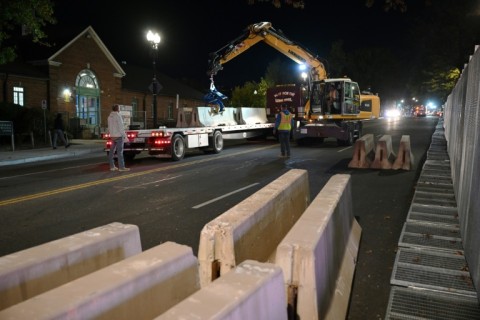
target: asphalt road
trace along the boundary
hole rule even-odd
[[[279,158],[279,147],[275,140],[229,144],[219,155],[205,155],[200,152],[191,152],[183,161],[175,162],[148,157],[138,157],[129,165],[132,170],[126,173],[110,172],[103,155],[82,158],[0,168],[0,216],[2,220],[0,227],[0,256],[116,221],[139,225],[143,250],[167,241],[172,241],[190,246],[197,253],[200,230],[205,224],[292,168],[308,170],[311,196],[312,200],[332,175],[339,173],[352,174],[353,211],[363,230],[348,319],[382,319],[386,310],[390,287],[389,283],[399,236],[409,208],[417,178],[437,122],[437,118],[406,118],[393,121],[382,119],[368,122],[364,127],[364,133],[372,133],[377,137],[390,133],[395,151],[402,135],[409,133],[415,160],[414,169],[410,171],[386,171],[366,169],[349,169],[348,164],[352,157],[353,147],[338,147],[334,139],[326,139],[324,144],[298,147],[293,145],[291,159]]]

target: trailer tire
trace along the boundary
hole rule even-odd
[[[178,161],[183,159],[185,155],[185,142],[184,138],[180,135],[179,134],[175,134],[172,139],[171,148],[172,161]]]
[[[216,154],[220,153],[223,149],[223,137],[221,131],[215,131],[211,139],[212,151],[212,152]]]

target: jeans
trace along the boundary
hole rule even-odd
[[[290,156],[290,131],[280,130],[279,129],[278,134],[281,149],[281,153],[283,156],[288,155],[286,156]]]
[[[116,149],[119,169],[120,168],[122,169],[126,167],[125,166],[123,154],[123,145],[124,147],[123,138],[121,137],[114,137],[116,138],[112,138],[112,144],[110,148],[109,155],[108,154],[109,164],[111,169],[115,167],[114,160],[114,155]]]

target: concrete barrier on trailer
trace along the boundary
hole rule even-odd
[[[198,263],[192,252],[191,248],[171,242],[167,242],[66,284],[6,309],[0,312],[0,319],[114,319],[118,320],[143,319],[151,319],[159,315],[200,289],[198,278]]]
[[[183,107],[182,107],[178,109],[177,114],[177,119],[176,128],[184,128],[189,127],[189,125],[186,118],[185,111]]]
[[[242,108],[237,108],[236,113],[236,120],[238,124],[247,124],[245,125],[261,124],[268,123],[268,120],[266,114],[266,109],[264,108],[250,108],[240,107]]]
[[[118,223],[112,223],[31,248],[8,255],[0,257],[0,310],[21,302],[56,287],[141,252],[141,245],[138,226]]]
[[[370,168],[371,162],[372,162],[371,157],[374,151],[374,139],[373,134],[367,134],[356,140],[354,146],[354,150],[352,159],[349,163],[348,168]]]
[[[399,149],[396,160],[393,164],[392,169],[396,170],[401,169],[406,170],[410,170],[413,166],[414,161],[414,157],[412,152],[411,149],[410,140],[410,136],[408,135],[403,135],[400,142]]]
[[[200,278],[202,287],[234,268],[239,263],[248,259],[264,262],[273,261],[276,247],[306,209],[310,201],[308,177],[307,170],[292,169],[260,190],[205,225],[201,232],[198,254]]]
[[[353,216],[350,175],[334,175],[315,198],[302,216],[278,246],[276,256],[275,264],[282,268],[289,307],[294,313],[293,319],[345,319],[347,313],[361,233],[361,228]]]
[[[374,160],[371,164],[371,168],[376,169],[391,169],[396,156],[392,148],[392,139],[390,135],[383,135],[377,142],[375,149],[375,156]]]
[[[287,312],[286,299],[283,288],[283,277],[281,269],[274,265],[250,260],[246,260],[240,264],[233,270],[190,296],[155,319],[159,320],[176,319],[219,319],[242,320],[247,319],[280,320],[287,319]]]
[[[197,108],[198,118],[199,123],[203,126],[222,126],[237,125],[235,118],[235,108],[225,108],[225,112],[219,113],[214,111],[214,108],[208,107],[199,106],[195,108]]]

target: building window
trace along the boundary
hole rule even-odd
[[[138,110],[138,99],[135,97],[133,97],[131,102],[132,106],[132,112],[135,114]]]
[[[24,88],[22,87],[13,87],[13,103],[22,106],[24,106]]]
[[[81,122],[87,125],[96,126],[100,125],[100,91],[98,81],[95,74],[91,70],[85,69],[80,72],[77,76],[75,84],[76,84],[76,116],[81,119]]]

